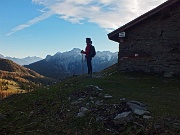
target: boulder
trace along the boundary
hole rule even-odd
[[[114,119],[114,123],[117,124],[122,124],[130,122],[133,118],[132,113],[131,111],[127,112],[123,112],[117,115]]]
[[[131,109],[134,113],[135,109],[137,109],[147,111],[147,109],[146,105],[143,104],[137,101],[130,101],[126,103]]]
[[[169,78],[173,77],[174,73],[175,72],[165,72],[163,75],[163,77]]]
[[[147,115],[143,115],[143,118],[146,119],[152,119],[154,117]]]
[[[79,111],[84,113],[88,111],[89,110],[85,107],[81,107]]]
[[[138,109],[136,109],[132,112],[135,114],[139,115],[150,114],[150,113],[151,112]]]
[[[104,97],[106,99],[111,99],[113,97],[111,95],[107,94],[105,94]]]
[[[86,115],[82,112],[79,112],[77,115],[77,117],[84,117]]]
[[[83,102],[79,101],[74,101],[70,103],[73,105],[77,105]]]
[[[102,89],[97,86],[92,85],[89,85],[85,87],[88,88],[99,91],[102,91]]]

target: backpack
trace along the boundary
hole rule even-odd
[[[95,47],[91,45],[90,51],[89,55],[92,57],[94,57],[96,54]]]

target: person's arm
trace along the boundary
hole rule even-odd
[[[90,51],[90,45],[89,45],[87,46],[86,47],[84,52],[82,49],[81,53],[88,55]]]
[[[90,51],[90,45],[87,45],[85,52],[86,55],[89,55]]]

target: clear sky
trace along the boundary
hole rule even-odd
[[[139,16],[161,4],[167,0],[0,0],[0,54],[7,56],[21,58],[29,56],[36,56],[44,58],[48,55],[53,55],[58,52],[63,52],[72,50],[73,48],[77,48],[84,49],[86,45],[85,40],[86,37],[90,37],[97,51],[111,51],[113,52],[118,51],[118,43],[113,42],[108,39],[107,34],[118,28]]]

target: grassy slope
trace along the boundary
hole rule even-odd
[[[2,80],[9,83],[5,85],[7,86],[3,86],[3,88],[6,87],[8,88],[6,90],[2,89],[4,90],[0,90],[0,99],[4,98],[10,95],[21,93],[25,93],[26,91],[20,88],[18,83],[17,82],[4,79]],[[0,79],[0,83],[1,85],[1,81]]]
[[[112,95],[113,99],[107,102],[119,102],[119,98],[125,98],[129,100],[136,100],[147,104],[156,122],[157,121],[164,118],[180,118],[180,90],[179,92],[180,87],[179,80],[175,79],[167,79],[159,77],[149,75],[145,75],[134,73],[126,73],[114,72],[114,69],[108,69],[100,74],[106,74],[106,77],[102,78],[87,78],[83,77],[83,76],[71,79],[65,81],[50,87],[49,89],[43,89],[29,93],[19,95],[15,95],[7,98],[0,102],[0,113],[7,115],[6,118],[0,118],[0,132],[3,134],[43,134],[53,134],[51,135],[60,134],[77,134],[75,133],[84,134],[111,134],[103,129],[102,123],[98,123],[94,120],[88,117],[80,118],[73,117],[76,112],[68,112],[69,107],[68,94],[73,91],[80,91],[88,85],[96,85],[102,88],[104,94],[107,93]]]

